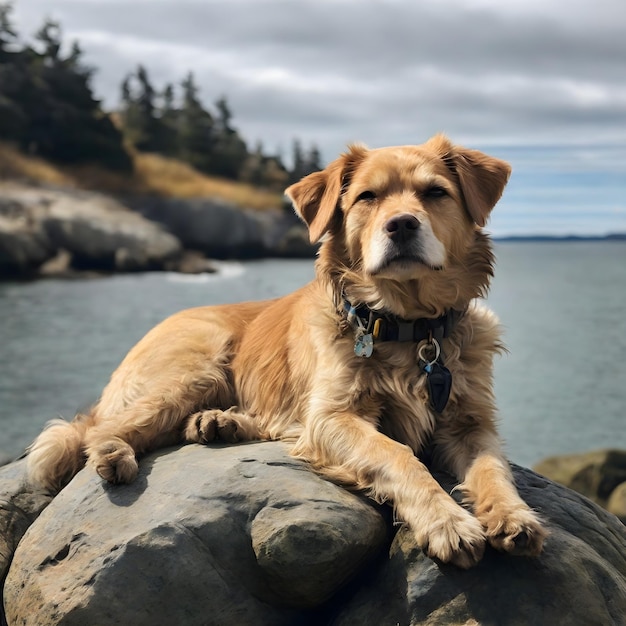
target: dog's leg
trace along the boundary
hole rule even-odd
[[[125,410],[115,414],[114,418],[102,419],[92,429],[88,430],[85,436],[84,446],[89,465],[93,466],[101,477],[111,483],[131,483],[135,478],[138,471],[137,456],[151,450],[178,443],[182,440],[181,433],[181,426],[184,420],[198,405],[198,399],[181,393],[179,397],[174,397],[169,389],[168,403],[164,402],[165,395],[157,393],[141,400],[137,400]]]
[[[184,430],[184,437],[185,441],[205,444],[215,441],[221,441],[229,443],[235,443],[244,441],[259,440],[268,438],[260,429],[256,420],[247,414],[240,411],[235,406],[225,411],[218,409],[205,410],[192,414],[187,420]]]
[[[490,544],[499,550],[522,555],[535,556],[541,553],[547,533],[538,516],[521,498],[516,489],[509,464],[503,454],[497,434],[491,425],[468,417],[465,424],[453,421],[454,432],[444,426],[437,432],[436,445],[441,461],[446,468],[450,468],[461,482],[460,487],[468,503],[472,504],[476,517],[481,523]]]
[[[392,440],[378,431],[376,425],[357,415],[346,413],[336,413],[316,419],[312,419],[292,450],[292,455],[308,460],[317,471],[332,480],[362,489],[378,501],[391,500],[400,518],[408,524],[414,533],[418,543],[430,557],[465,568],[470,567],[480,560],[484,549],[485,539],[482,527],[478,520],[454,501],[439,485],[409,447]]]

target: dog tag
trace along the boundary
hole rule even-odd
[[[426,375],[428,388],[432,406],[437,413],[441,413],[445,408],[449,399],[451,389],[452,377],[451,372],[444,366],[436,362],[427,364],[424,368]]]
[[[373,343],[373,336],[370,332],[366,334],[358,334],[355,339],[354,350],[355,355],[359,357],[370,358],[373,352],[374,341]]]

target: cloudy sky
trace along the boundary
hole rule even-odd
[[[331,160],[351,141],[362,141],[373,147],[394,144],[419,143],[441,130],[454,140],[511,160],[515,174],[491,225],[495,234],[534,233],[601,233],[626,230],[626,9],[623,0],[58,0],[16,0],[14,16],[21,35],[30,35],[48,15],[61,21],[66,39],[80,40],[87,63],[98,69],[92,85],[108,107],[117,105],[121,80],[138,62],[146,66],[156,87],[179,82],[188,71],[193,71],[207,105],[226,94],[234,113],[234,123],[251,145],[260,140],[268,151],[281,151],[288,159],[293,138],[319,145],[325,160]]]

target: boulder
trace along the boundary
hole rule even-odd
[[[14,553],[21,538],[32,523],[53,498],[44,491],[34,488],[25,481],[25,460],[23,459],[0,467],[0,580],[4,580]]]
[[[32,274],[42,268],[44,275],[65,274],[73,270],[120,271],[141,271],[159,269],[179,258],[182,253],[182,245],[172,234],[133,211],[117,200],[99,193],[65,189],[30,187],[17,184],[4,184],[0,188],[0,275],[21,275]]]
[[[623,482],[614,489],[611,494],[607,503],[606,508],[608,511],[616,516],[626,525],[626,482]]]
[[[235,258],[246,259],[262,257],[314,258],[317,248],[309,243],[308,231],[297,217],[290,206],[279,207],[275,210],[247,210],[217,198],[176,199],[150,198],[146,199],[134,199],[133,207],[149,219],[157,221],[178,238],[186,248],[196,250],[213,258]]]
[[[504,555],[488,549],[479,566],[465,571],[427,559],[404,527],[394,537],[390,510],[319,478],[300,462],[289,457],[281,442],[258,442],[228,447],[192,445],[158,451],[142,459],[136,483],[115,487],[102,482],[89,467],[80,472],[31,526],[18,546],[5,583],[4,604],[8,623],[38,626],[100,624],[275,625],[488,624],[618,625],[626,614],[626,527],[591,501],[526,469],[513,467],[520,494],[543,516],[551,532],[541,557],[534,559]],[[455,484],[444,474],[437,477],[448,491]]]
[[[525,625],[594,626],[623,625],[626,614],[626,528],[615,518],[587,499],[526,469],[513,467],[520,495],[547,521],[550,532],[543,554],[537,559],[502,555],[489,548],[479,565],[468,571],[433,562],[417,547],[411,533],[404,528],[395,537],[387,560],[371,579],[352,596],[336,615],[333,626],[360,624],[463,625]],[[441,475],[443,486],[450,491],[455,484]]]
[[[139,271],[162,268],[165,262],[180,255],[183,247],[174,236],[138,214],[128,209],[112,198],[96,193],[75,195],[65,194],[59,195],[42,218],[43,226],[56,249],[64,249],[71,253],[73,266],[78,269],[102,269],[108,271]]]
[[[561,455],[550,457],[535,465],[534,469],[539,473],[586,496],[605,508],[614,489],[622,483],[626,482],[626,450],[608,449],[577,454]]]
[[[246,211],[228,202],[210,198],[182,199],[148,198],[150,199],[135,199],[134,206],[144,216],[161,224],[181,241],[185,248],[199,251],[208,256],[215,258],[255,258],[265,256],[267,252],[266,238],[273,221],[273,213]]]
[[[31,206],[24,206],[18,201],[9,195],[0,192],[0,276],[27,276],[35,272],[37,268],[50,259],[55,255],[55,248],[37,217],[36,211]]]
[[[194,445],[150,455],[141,462],[139,478],[129,486],[112,486],[102,482],[92,470],[84,469],[51,503],[19,544],[4,588],[8,624],[132,624],[136,626],[160,624],[294,624],[305,618],[359,572],[387,545],[387,524],[374,504],[316,476],[302,463],[287,456],[280,442],[211,448]]]

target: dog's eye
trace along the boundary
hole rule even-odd
[[[424,198],[431,199],[440,198],[448,195],[446,190],[444,188],[437,186],[433,186],[424,190],[422,194]]]
[[[356,199],[357,203],[359,201],[364,201],[368,202],[372,201],[376,199],[376,196],[374,192],[367,190],[369,191],[365,191],[358,195]]]

